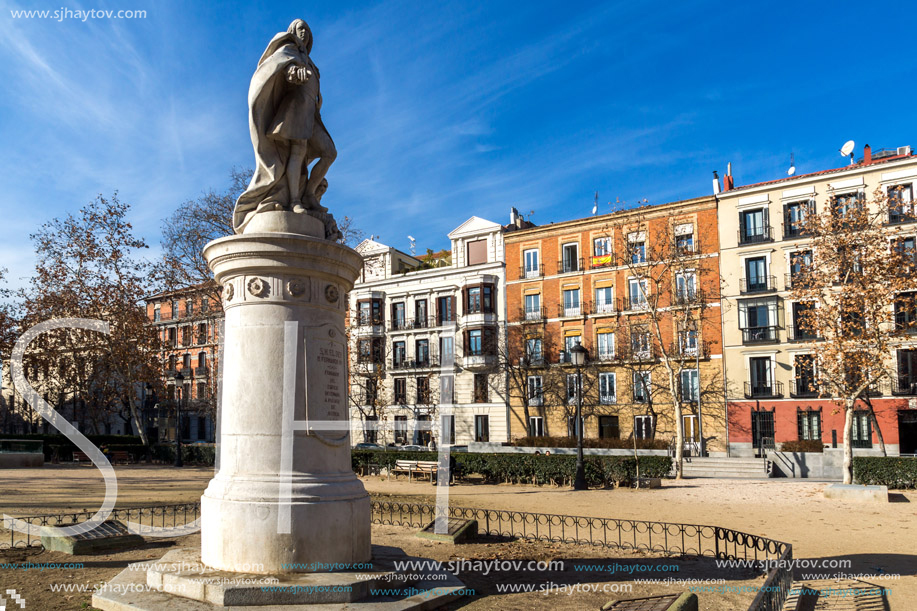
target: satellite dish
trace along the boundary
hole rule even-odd
[[[849,140],[844,144],[840,150],[840,154],[845,157],[851,155],[853,151],[855,146],[855,142],[853,140]]]
[[[787,171],[787,175],[790,176],[794,175],[796,171],[794,160],[794,155],[795,154],[791,153],[791,162],[790,166]]]

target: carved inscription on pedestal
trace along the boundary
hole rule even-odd
[[[327,426],[317,423],[333,421],[347,422],[347,397],[346,354],[343,333],[330,324],[307,329],[306,335],[307,417],[309,429],[322,440],[331,443],[339,443],[347,439],[348,433],[346,424],[339,430],[329,430]],[[316,426],[310,426],[314,421]]]

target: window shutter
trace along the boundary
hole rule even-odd
[[[450,301],[450,311],[451,315],[450,320],[456,320],[457,308],[456,298],[454,295],[449,297]]]

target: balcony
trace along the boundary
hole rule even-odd
[[[906,205],[900,208],[892,207],[887,211],[886,222],[887,225],[899,225],[901,224],[917,222],[917,214],[911,210],[913,210],[913,204],[909,205]]]
[[[496,355],[482,352],[470,352],[465,354],[462,360],[462,367],[469,370],[490,368],[496,364]]]
[[[769,224],[761,228],[757,228],[753,229],[749,228],[741,229],[737,232],[738,242],[739,245],[744,245],[764,243],[773,241],[773,229]]]
[[[790,397],[795,398],[816,398],[820,395],[816,384],[811,380],[802,378],[798,379],[790,380]]]
[[[519,279],[527,279],[540,278],[544,276],[544,265],[537,265],[533,267],[528,268],[524,265],[520,266],[519,273]]]
[[[355,326],[378,326],[383,324],[383,317],[380,315],[371,315],[362,313],[358,313],[355,317]]]
[[[787,327],[787,341],[792,342],[797,342],[814,341],[819,339],[817,334],[807,329],[803,329],[798,326],[792,325]]]
[[[700,253],[700,246],[697,239],[693,239],[691,243],[686,243],[678,244],[676,236],[676,243],[673,247],[673,257],[680,257],[696,255]]]
[[[578,304],[574,306],[566,306],[563,304],[558,304],[558,317],[576,317],[583,316],[586,310],[584,309],[583,304]]]
[[[625,297],[623,300],[623,311],[644,311],[649,309],[648,301],[644,298],[638,300],[632,301],[630,297]]]
[[[811,236],[810,232],[806,231],[801,221],[791,221],[785,220],[783,224],[783,240],[802,238]]]
[[[892,383],[891,394],[897,396],[917,396],[917,376],[896,376],[892,378]]]
[[[620,310],[616,299],[609,302],[605,302],[589,304],[586,304],[587,308],[586,309],[590,314],[597,315],[611,315],[616,313]]]
[[[440,365],[439,359],[435,355],[431,355],[425,359],[405,359],[397,361],[393,361],[392,368],[393,371],[413,370],[422,369],[438,368]]]
[[[751,279],[742,278],[740,281],[740,294],[754,294],[776,291],[776,279],[774,275],[769,276],[763,276]]]
[[[741,328],[743,340],[743,344],[751,344],[774,343],[778,342],[778,326],[765,326],[761,327]]]
[[[657,356],[657,350],[655,345],[650,344],[648,347],[641,347],[636,349],[632,346],[624,346],[619,352],[618,358],[625,361],[634,362],[642,362],[653,361]]]
[[[591,269],[599,269],[615,267],[617,263],[613,254],[606,254],[604,255],[594,255],[589,258],[590,266]]]
[[[698,359],[705,360],[710,358],[710,347],[708,342],[700,342],[700,346],[695,342],[695,346],[687,345],[683,345],[680,341],[670,345],[669,354],[675,358],[682,359]]]
[[[770,382],[753,384],[750,382],[744,382],[744,394],[746,399],[780,398],[783,397],[783,384],[780,382]]]
[[[434,319],[423,317],[418,317],[420,318],[394,320],[390,323],[389,328],[390,331],[398,331],[422,329],[426,329],[434,325]]]
[[[557,274],[563,274],[576,272],[580,272],[584,270],[584,260],[581,256],[580,258],[571,258],[558,261]]]
[[[519,320],[526,322],[543,322],[547,317],[545,308],[541,307],[529,309],[523,308],[519,310]]]
[[[706,300],[703,291],[694,289],[688,289],[686,290],[676,290],[674,297],[674,304],[680,306],[701,304]]]

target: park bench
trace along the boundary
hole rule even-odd
[[[84,453],[80,451],[73,451],[73,462],[77,463],[86,462],[91,462],[88,456]]]
[[[115,464],[119,463],[124,464],[129,464],[131,461],[130,454],[126,451],[112,451],[109,459],[111,463]]]
[[[413,474],[418,474],[422,476],[429,476],[432,482],[436,474],[438,466],[437,461],[423,461],[401,460],[396,460],[395,465],[391,470],[391,474],[395,476],[401,473],[405,473],[409,475],[409,481],[413,479]]]

